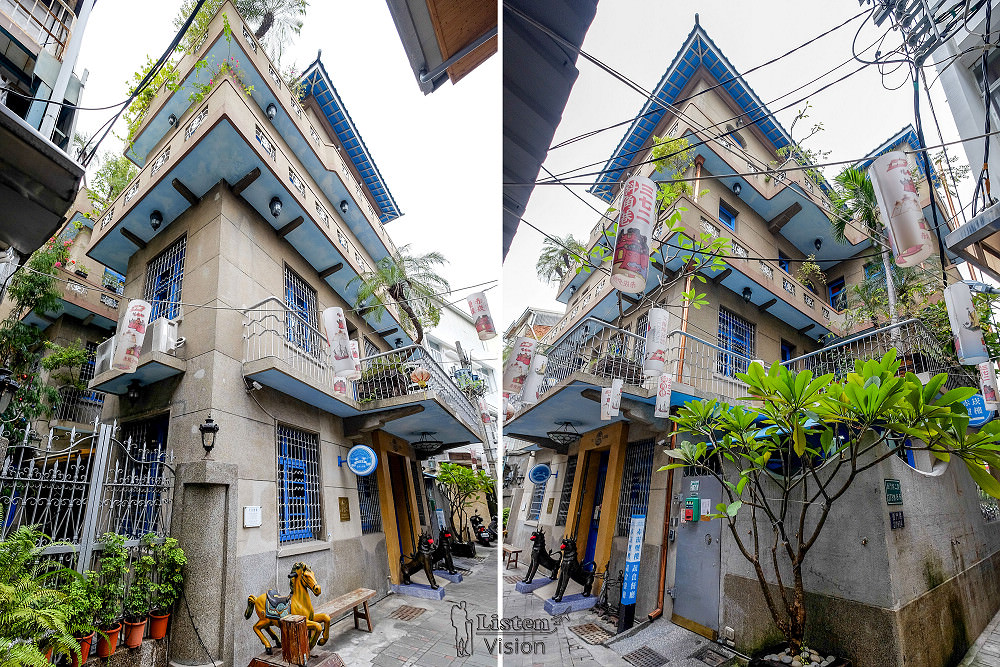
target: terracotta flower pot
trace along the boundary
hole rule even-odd
[[[72,655],[72,667],[79,667],[79,665],[85,663],[89,656],[93,642],[94,634],[92,631],[89,635],[82,637],[77,637],[80,647],[80,656]]]
[[[160,616],[149,613],[149,637],[153,639],[163,639],[166,634],[170,613]]]
[[[112,628],[103,630],[106,636],[100,636],[97,646],[97,653],[98,657],[105,658],[110,657],[117,649],[119,634],[122,625],[119,623]]]
[[[142,643],[145,632],[146,619],[136,622],[132,622],[124,621],[124,627],[125,625],[123,640],[125,644],[128,648],[138,648]]]

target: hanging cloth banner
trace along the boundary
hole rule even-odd
[[[672,389],[672,378],[670,374],[664,373],[659,376],[657,392],[655,403],[654,417],[663,418],[669,417],[670,411],[670,404]]]
[[[333,362],[333,369],[336,374],[346,378],[354,372],[354,362],[351,355],[350,340],[348,334],[346,320],[341,307],[329,307],[322,312],[322,319]]]
[[[548,357],[540,354],[534,354],[528,375],[524,383],[521,395],[522,402],[526,404],[533,404],[537,402],[540,390],[543,389]]]
[[[483,341],[494,338],[497,334],[491,315],[484,291],[468,295],[467,300],[479,339]]]
[[[662,374],[665,366],[668,336],[668,312],[664,309],[653,307],[648,312],[648,328],[645,334],[645,355],[643,367],[643,376],[650,377]]]
[[[528,337],[520,337],[516,339],[503,373],[503,390],[515,395],[520,393],[527,378],[530,369],[531,361],[538,342]]]
[[[919,196],[909,170],[909,164],[906,154],[900,151],[891,151],[875,159],[868,171],[883,221],[886,225],[890,244],[897,266],[914,268],[930,256],[934,250],[932,237],[920,206]]]
[[[624,185],[621,209],[618,219],[618,230],[612,264],[612,274],[610,280],[612,286],[624,292],[640,294],[645,292],[647,276],[649,265],[650,243],[656,215],[656,184],[648,177],[636,176],[629,179]]]
[[[963,365],[975,365],[988,361],[989,357],[987,353],[983,333],[973,303],[970,287],[962,282],[956,282],[945,288],[944,293],[950,324],[954,338],[956,351],[959,362]]]
[[[1000,397],[998,397],[998,390],[997,379],[993,363],[994,362],[989,361],[978,364],[981,391],[987,410],[994,411],[1000,409]]]
[[[362,375],[362,371],[360,359],[360,349],[359,342],[354,340],[350,340],[349,343],[353,368],[345,374],[346,379],[353,381],[361,379]]]
[[[112,368],[132,374],[136,371],[143,341],[148,324],[152,306],[149,302],[141,300],[131,300],[128,304],[121,328],[116,334],[116,338],[112,364]]]

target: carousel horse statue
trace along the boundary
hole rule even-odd
[[[318,596],[322,593],[311,569],[301,561],[293,566],[288,576],[290,583],[290,595],[280,596],[277,590],[270,590],[256,597],[249,595],[245,618],[250,619],[255,609],[258,620],[252,628],[263,644],[268,655],[272,655],[272,645],[264,636],[263,632],[267,632],[273,642],[273,647],[281,647],[280,639],[276,635],[271,627],[280,627],[280,618],[289,615],[300,615],[306,617],[311,649],[317,644],[324,645],[329,638],[330,618],[327,614],[315,613],[309,593]]]
[[[420,536],[416,553],[408,555],[400,555],[400,561],[403,585],[411,584],[410,575],[414,574],[422,569],[425,573],[431,588],[437,590],[438,586],[433,575],[433,556],[434,548],[433,539],[429,533],[423,532]],[[405,561],[409,559],[409,564]]]

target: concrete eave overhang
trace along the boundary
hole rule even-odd
[[[140,358],[137,369],[134,373],[127,373],[114,369],[106,371],[94,377],[88,384],[87,388],[121,396],[126,394],[128,390],[128,385],[134,381],[138,381],[138,386],[143,387],[181,374],[186,371],[186,361],[165,353],[154,351],[143,354]]]
[[[0,168],[0,208],[4,213],[0,226],[0,244],[14,247],[21,255],[26,256],[35,251],[59,229],[66,214],[76,199],[84,174],[84,168],[73,160],[5,106],[0,104]]]

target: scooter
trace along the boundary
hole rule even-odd
[[[483,526],[483,518],[477,513],[469,519],[478,542],[484,546],[492,546],[491,541],[495,540],[496,536],[495,532],[491,531],[486,527]]]

